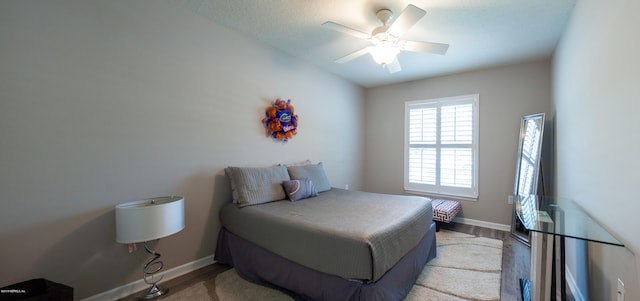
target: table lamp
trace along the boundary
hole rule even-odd
[[[140,300],[146,300],[161,296],[168,292],[168,288],[160,288],[157,284],[162,278],[162,276],[157,279],[153,276],[163,268],[163,262],[159,260],[161,255],[150,249],[147,242],[171,235],[180,231],[185,228],[184,207],[184,198],[180,196],[167,196],[143,200],[133,201],[124,203],[117,205],[115,209],[116,217],[116,241],[120,243],[133,243],[144,242],[145,250],[150,254],[154,256],[150,261],[145,264],[143,271],[143,278],[145,282],[151,286],[147,292],[140,296]]]

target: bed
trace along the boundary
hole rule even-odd
[[[277,166],[265,168],[250,168],[230,167],[225,170],[231,186],[233,201],[223,206],[220,212],[222,228],[219,234],[215,257],[217,262],[233,266],[241,277],[250,281],[282,290],[297,300],[403,300],[411,289],[425,263],[436,256],[435,225],[432,221],[432,202],[428,198],[370,193],[334,188],[330,186],[321,163],[290,166]]]

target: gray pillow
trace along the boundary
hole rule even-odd
[[[294,202],[299,200],[308,198],[318,196],[318,192],[315,187],[312,181],[308,178],[303,178],[305,179],[284,181],[282,184],[288,197],[289,197],[290,201]]]
[[[322,162],[316,164],[312,164],[292,166],[288,166],[287,168],[291,179],[296,180],[307,178],[311,179],[318,192],[322,192],[330,190],[331,186],[328,180],[324,170]]]
[[[232,193],[233,202],[238,204],[239,207],[242,207],[286,199],[286,195],[282,186],[282,181],[291,180],[285,166],[275,166],[273,167],[258,168],[236,167],[229,167],[225,168],[225,173],[230,182]]]

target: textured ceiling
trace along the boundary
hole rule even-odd
[[[574,7],[575,0],[403,0],[245,0],[173,0],[172,2],[214,22],[236,30],[311,63],[325,70],[362,86],[369,87],[495,66],[548,58],[552,55]],[[397,16],[409,3],[427,11],[426,15],[402,37],[406,39],[450,44],[448,52],[444,55],[409,52],[402,52],[397,56],[403,70],[392,74],[374,62],[370,55],[365,55],[343,64],[337,64],[334,60],[369,45],[366,41],[322,27],[324,21],[332,21],[367,33],[381,24],[374,13],[381,8],[389,8]]]

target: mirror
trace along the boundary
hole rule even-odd
[[[544,195],[544,185],[538,185],[541,180],[541,157],[542,143],[545,120],[545,113],[537,113],[539,114],[527,115],[522,118],[520,131],[516,169],[514,187],[514,196],[522,195],[539,194]],[[528,232],[515,213],[515,201],[514,206],[511,229],[512,235],[523,243],[529,245],[529,234]],[[540,192],[537,188],[542,188]]]

